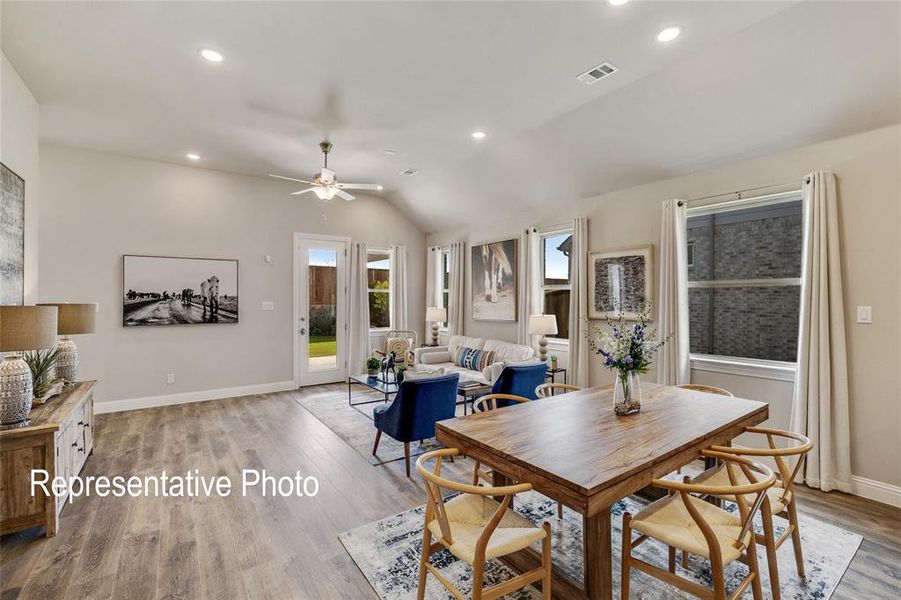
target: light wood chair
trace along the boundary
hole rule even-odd
[[[679,384],[681,385],[674,386],[682,389],[691,390],[732,397],[735,395],[729,391],[718,387],[700,384]]]
[[[579,387],[567,384],[559,383],[545,383],[536,387],[535,391],[538,398],[542,399],[551,397],[559,391],[563,393],[582,390]]]
[[[777,467],[778,475],[775,485],[767,491],[766,499],[762,506],[763,534],[756,534],[757,542],[765,545],[773,600],[779,600],[781,595],[776,551],[791,535],[798,575],[804,579],[805,574],[793,484],[807,455],[813,447],[812,442],[804,435],[771,428],[747,427],[744,432],[766,436],[768,448],[725,447],[714,447],[710,450],[735,456],[752,457],[765,457],[774,461]],[[729,483],[729,474],[722,464],[703,472],[692,480],[693,484],[721,486]],[[780,537],[775,538],[774,516],[779,516],[788,520],[788,526]],[[778,447],[777,440],[790,444],[785,447]],[[683,566],[688,562],[688,555],[683,553]],[[739,481],[745,483],[740,472]],[[794,466],[789,465],[794,460]]]
[[[656,479],[651,483],[668,491],[669,495],[652,503],[633,516],[628,513],[623,514],[621,591],[623,600],[628,600],[631,569],[637,569],[698,597],[726,600],[724,567],[738,559],[748,565],[749,573],[729,596],[729,600],[740,599],[750,585],[755,600],[762,600],[762,594],[753,525],[753,518],[776,480],[775,474],[769,467],[746,458],[723,452],[704,450],[704,456],[721,460],[724,464],[728,479],[727,485],[711,485]],[[677,549],[703,556],[711,562],[713,591],[675,574]],[[653,538],[669,545],[668,571],[632,556],[632,548]],[[740,515],[734,515],[702,499],[698,495],[736,498]],[[632,529],[642,534],[632,541]]]
[[[529,483],[495,487],[476,486],[453,481],[441,477],[442,458],[456,456],[460,450],[451,448],[428,452],[416,460],[416,470],[424,479],[428,495],[427,499],[418,585],[418,600],[424,600],[427,573],[434,575],[456,599],[463,600],[463,594],[429,562],[430,555],[444,548],[473,567],[472,588],[472,600],[492,600],[535,582],[541,581],[542,599],[551,599],[551,526],[546,522],[539,528],[510,508],[514,495],[532,489]],[[502,583],[486,588],[482,587],[486,561],[524,549],[537,541],[542,541],[542,565]],[[460,493],[448,501],[444,500],[444,490]],[[432,471],[426,467],[426,463],[434,459],[435,463]]]

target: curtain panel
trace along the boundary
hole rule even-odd
[[[585,318],[588,314],[587,265],[588,241],[588,219],[583,217],[576,217],[573,222],[573,229],[570,256],[570,281],[571,287],[569,321],[569,358],[568,362],[569,380],[575,385],[583,388],[589,386],[589,353],[586,334]]]
[[[541,287],[541,270],[540,237],[536,227],[528,227],[523,230],[520,240],[521,253],[520,284],[518,303],[517,337],[518,343],[535,347],[528,330],[529,326],[529,316],[533,314],[540,314],[542,310]]]
[[[657,306],[657,327],[659,337],[673,336],[661,349],[657,361],[657,379],[659,384],[670,385],[690,383],[687,253],[686,208],[684,201],[672,199],[663,202],[660,247],[660,270]]]
[[[390,292],[390,324],[392,329],[403,330],[408,329],[407,264],[406,247],[402,245],[390,245],[389,250],[390,276],[389,286]]]
[[[353,243],[351,247],[350,262],[350,278],[348,310],[348,355],[349,373],[365,372],[365,362],[371,355],[369,332],[370,327],[369,312],[367,259],[367,247],[365,243]]]
[[[805,180],[803,186],[804,243],[802,257],[802,278],[797,371],[794,388],[790,427],[792,431],[808,436],[814,444],[804,467],[803,476],[807,485],[826,491],[837,489],[844,492],[852,492],[850,453],[850,436],[848,380],[836,184],[835,175],[830,172],[813,172]]]
[[[462,242],[453,242],[450,247],[450,269],[448,319],[448,335],[463,335],[464,329],[465,283],[466,244]]]

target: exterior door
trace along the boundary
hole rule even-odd
[[[346,269],[346,257],[348,242],[342,239],[297,235],[295,237],[295,277],[296,287],[295,320],[295,379],[298,386],[303,386],[346,381],[347,374],[346,321],[347,282]]]

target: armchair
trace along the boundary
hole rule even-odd
[[[372,352],[380,358],[387,356],[391,351],[395,352],[397,364],[403,364],[409,367],[414,364],[414,354],[417,344],[417,333],[412,330],[389,330],[386,335],[386,344],[384,350],[376,349]]]
[[[451,374],[403,381],[393,401],[389,404],[380,405],[374,408],[373,415],[376,432],[373,454],[375,456],[382,432],[404,444],[406,475],[410,477],[410,442],[435,437],[435,422],[455,417],[459,374]]]
[[[492,388],[492,394],[509,394],[533,400],[537,400],[536,388],[545,382],[547,365],[544,361],[532,364],[515,366],[505,366]],[[505,400],[497,400],[497,407],[508,407],[512,402]]]

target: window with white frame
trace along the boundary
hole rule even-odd
[[[796,363],[800,303],[802,247],[802,193],[798,190],[687,208],[687,223],[690,351],[696,358],[700,355]]]
[[[572,243],[572,229],[552,231],[540,234],[541,246],[541,297],[543,314],[552,314],[556,316],[558,334],[552,338],[567,342],[569,338],[569,322],[571,289],[570,270],[570,255]]]
[[[390,258],[387,250],[368,249],[367,258],[367,269],[370,327],[372,329],[385,329],[390,328]]]

